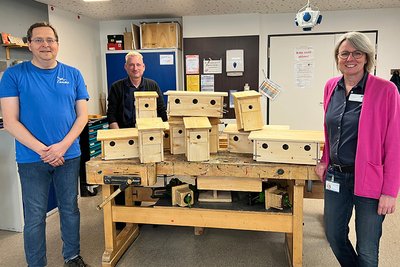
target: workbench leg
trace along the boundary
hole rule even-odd
[[[292,209],[293,215],[292,214],[293,232],[291,233],[287,233],[285,242],[287,247],[288,254],[291,265],[295,267],[302,266],[303,239],[303,198],[304,186],[305,182],[302,180],[297,180],[289,186],[289,190],[293,192],[293,205]]]
[[[102,257],[102,267],[114,267],[120,258],[126,250],[133,242],[139,233],[139,229],[137,224],[127,224],[121,232],[117,235],[116,227],[112,217],[112,208],[114,204],[114,200],[112,200],[103,207],[104,221],[105,245],[105,250]],[[113,185],[102,185],[102,189],[103,199],[105,199],[113,193],[114,189]]]

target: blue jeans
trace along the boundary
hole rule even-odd
[[[80,253],[80,214],[77,202],[78,188],[78,179],[80,164],[80,157],[64,161],[66,162],[62,166],[54,167],[46,163],[41,162],[29,163],[18,163],[18,170],[21,182],[24,217],[24,244],[26,260],[30,267],[42,267],[47,265],[46,250],[46,238],[45,234],[47,209],[50,184],[53,180],[60,217],[61,233],[61,237],[63,241],[62,253],[65,260],[72,258]]]
[[[327,239],[335,255],[341,266],[356,267],[378,266],[379,243],[382,233],[382,224],[385,216],[377,214],[378,204],[379,200],[354,195],[354,173],[341,173],[328,168],[326,180],[331,181],[333,176],[334,182],[340,183],[340,192],[338,193],[325,189],[325,198],[324,215],[325,231]],[[357,241],[356,248],[355,250],[348,237],[349,229],[349,223],[353,210],[353,206],[355,209],[355,228]]]

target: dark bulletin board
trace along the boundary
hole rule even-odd
[[[218,37],[196,38],[184,38],[183,42],[184,46],[184,59],[185,61],[186,55],[199,55],[200,75],[203,74],[203,59],[222,59],[222,74],[214,74],[215,92],[228,92],[232,90],[242,91],[245,83],[248,83],[251,89],[258,89],[259,63],[259,36],[235,36],[233,37]],[[230,50],[233,49],[244,49],[244,71],[243,76],[233,77],[226,75],[226,50]],[[224,118],[233,119],[235,116],[233,108],[229,108],[229,96],[224,98],[224,103],[226,106],[227,113],[224,114]],[[185,91],[186,89],[186,65],[184,61],[184,77]]]

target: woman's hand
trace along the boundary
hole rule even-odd
[[[321,162],[317,164],[315,168],[315,172],[320,179],[322,183],[324,180],[324,175],[326,171],[327,167],[327,165],[328,164],[324,163]]]
[[[386,195],[381,195],[380,199],[379,200],[378,209],[377,211],[379,215],[382,215],[391,214],[395,212],[396,204],[396,198]]]

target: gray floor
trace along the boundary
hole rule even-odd
[[[191,227],[154,226],[144,225],[138,238],[123,256],[117,265],[118,267],[137,266],[155,266],[159,267],[180,266],[275,266],[288,266],[284,250],[284,234],[276,233],[214,229],[206,229],[203,236],[195,236]],[[303,266],[322,267],[339,266],[336,262],[323,235],[322,220],[323,200],[304,200],[304,229]],[[104,248],[102,212],[97,211],[95,207],[100,201],[100,196],[86,198],[80,198],[81,218],[81,240],[82,256],[93,267],[101,266],[101,258]],[[385,267],[399,266],[400,258],[400,219],[400,212],[398,211],[393,215],[387,216],[385,220],[383,237],[381,241],[380,266]],[[0,231],[0,267],[15,267],[26,266],[24,258],[22,234],[6,231]],[[47,246],[48,266],[53,267],[62,266],[61,243],[59,231],[59,218],[57,212],[47,218]],[[350,232],[353,240],[354,233]],[[400,207],[400,200],[397,206]]]

